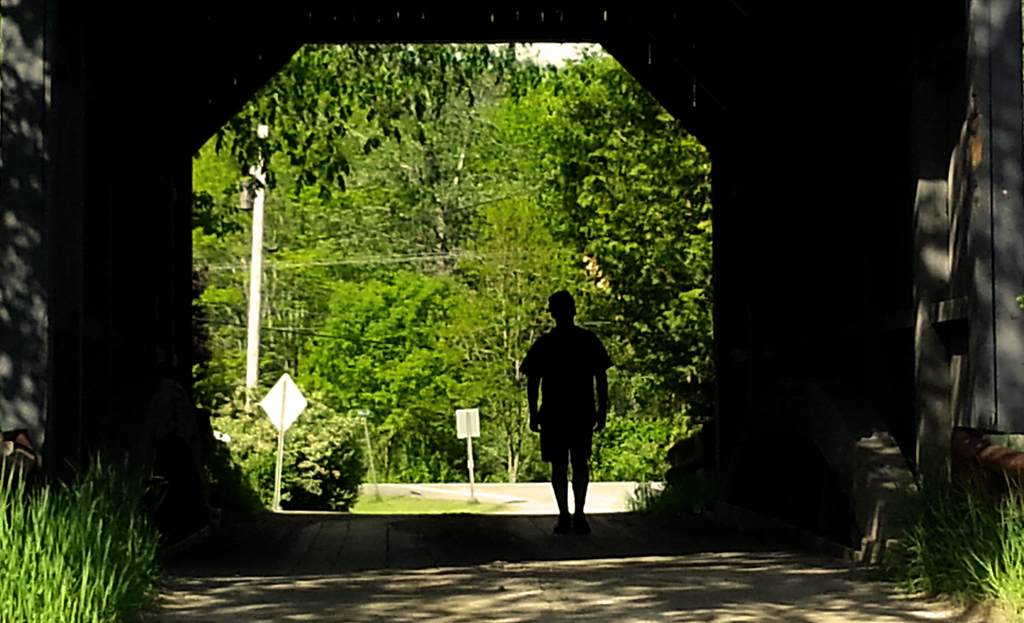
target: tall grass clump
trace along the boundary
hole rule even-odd
[[[663,489],[657,490],[649,483],[640,483],[628,501],[629,510],[636,512],[674,513],[685,512],[693,512],[700,509],[713,507],[720,495],[716,473],[705,469],[700,469],[688,473],[667,484]]]
[[[908,590],[948,596],[966,601],[989,600],[1006,609],[1024,615],[1024,494],[1010,486],[1008,494],[998,501],[978,497],[965,492],[942,478],[930,479],[914,494],[905,510],[904,529],[901,552],[893,562],[897,580]]]
[[[158,536],[142,505],[141,487],[128,482],[113,470],[97,466],[77,476],[70,484],[27,489],[19,476],[0,471],[0,620],[4,623],[101,623],[132,620],[139,617],[146,606],[157,575],[155,560]]]

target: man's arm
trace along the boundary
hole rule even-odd
[[[529,427],[531,431],[536,432],[540,431],[538,404],[540,377],[536,376],[528,376],[527,388],[528,392],[529,413],[530,415]]]
[[[596,375],[598,402],[598,408],[597,419],[595,427],[596,432],[604,429],[607,421],[608,395],[608,390],[607,375],[605,370],[601,370]]]

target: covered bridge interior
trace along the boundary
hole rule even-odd
[[[610,2],[572,11],[537,2],[438,8],[384,2],[365,10],[336,2],[297,0],[289,3],[191,2],[169,6],[121,2],[83,3],[76,0],[3,0],[0,148],[0,430],[27,429],[53,473],[99,446],[121,447],[140,465],[153,466],[157,447],[173,434],[200,448],[204,435],[191,410],[191,156],[302,44],[320,42],[597,42],[613,55],[710,149],[713,159],[716,336],[718,357],[718,460],[734,498],[796,521],[800,513],[823,518],[824,498],[845,499],[863,538],[877,539],[879,479],[946,457],[953,426],[1024,433],[1024,342],[1016,296],[1024,292],[1024,211],[1022,205],[1021,5],[1018,0],[948,0],[875,5],[704,0],[663,5]],[[766,488],[798,491],[800,511],[756,497]],[[816,464],[828,465],[836,478],[812,480],[806,473]]]

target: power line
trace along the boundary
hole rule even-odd
[[[368,256],[305,262],[292,262],[268,263],[266,268],[281,269],[288,269],[317,266],[388,264],[428,261],[440,259],[459,259],[467,254],[460,253],[456,254],[448,253],[432,253],[426,254],[392,255]],[[231,264],[227,265],[212,265],[208,267],[210,271],[231,270],[246,270],[247,266],[243,264]]]
[[[267,263],[266,268],[283,270],[308,267],[320,267],[348,265],[394,264],[399,263],[428,261],[448,259],[461,260],[480,260],[498,258],[510,258],[530,254],[527,250],[486,253],[463,251],[417,254],[366,256],[303,262],[291,262]],[[235,270],[241,271],[249,268],[244,264],[226,264],[224,265],[211,265],[207,267],[210,271]]]
[[[316,330],[299,327],[281,327],[261,326],[261,331],[268,331],[291,334],[302,335],[355,342],[365,342],[386,344],[398,340],[406,339],[399,336],[394,336],[387,339],[380,339],[361,337],[345,336],[337,334],[324,333]],[[206,319],[197,319],[200,323],[209,325],[226,326],[241,328],[247,328],[244,324]],[[477,333],[504,327],[501,323],[475,327],[473,333]],[[593,326],[615,324],[611,321],[582,321],[576,324],[583,326]]]
[[[530,195],[539,195],[542,188],[538,187],[537,188],[529,189],[522,192],[504,196],[499,198],[489,200],[466,206],[457,207],[448,211],[448,213],[460,212],[466,210],[518,197]]]
[[[464,252],[457,252],[400,255],[380,256],[369,256],[303,263],[268,263],[268,268],[277,268],[284,269],[311,266],[357,265],[402,263],[407,262],[430,261],[436,259],[461,259],[464,255],[476,260],[480,256]],[[539,187],[469,205],[456,207],[446,211],[447,215],[523,196],[540,194],[541,189]],[[231,264],[229,265],[213,265],[207,268],[212,271],[229,270],[245,270],[248,266]],[[363,206],[364,210],[393,210],[387,206]]]
[[[260,330],[292,334],[305,335],[313,337],[317,337],[355,342],[389,343],[395,339],[388,340],[371,338],[346,336],[335,334],[323,333],[310,329],[306,329],[298,327],[278,327],[262,326]],[[200,323],[211,325],[226,326],[242,328],[246,328],[247,326],[239,323],[202,319]]]
[[[392,336],[385,339],[345,336],[337,334],[323,333],[315,330],[298,327],[281,327],[261,326],[261,331],[270,331],[289,334],[301,335],[354,342],[365,342],[386,344],[407,339],[401,336]],[[208,320],[199,320],[202,324],[246,328],[246,325],[224,321]],[[474,328],[474,332],[481,332],[502,327],[500,323]]]

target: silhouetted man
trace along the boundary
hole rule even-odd
[[[539,337],[520,366],[520,371],[528,377],[528,393],[531,430],[541,434],[542,459],[552,465],[552,485],[560,516],[553,532],[561,534],[573,531],[579,534],[588,534],[591,529],[583,513],[589,479],[589,465],[593,432],[602,430],[606,424],[608,396],[606,370],[613,365],[603,345],[593,333],[574,325],[575,303],[569,291],[558,291],[549,298],[549,310],[557,326]],[[575,512],[571,518],[568,507],[568,467],[571,461]],[[595,409],[595,379],[599,406]],[[538,398],[542,392],[543,400],[538,409]]]

